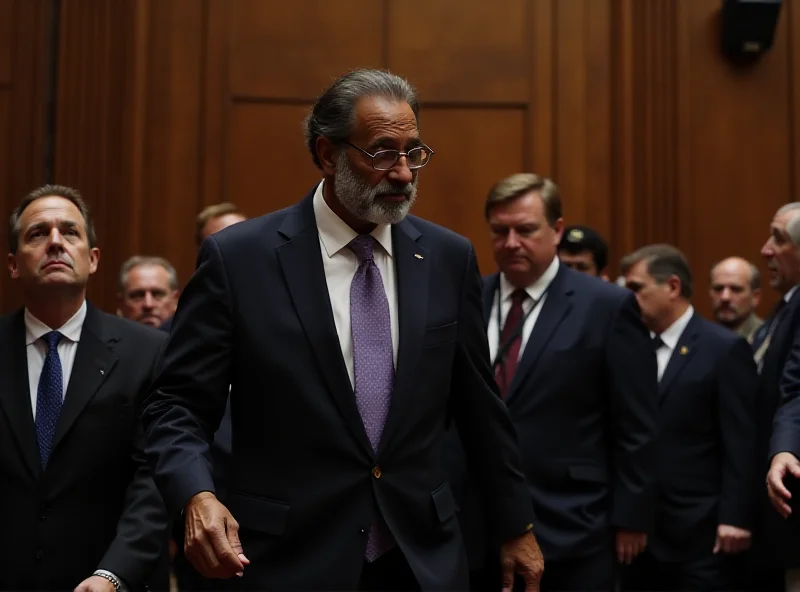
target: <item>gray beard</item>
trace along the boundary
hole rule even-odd
[[[356,219],[373,224],[394,224],[403,220],[408,213],[416,199],[418,176],[415,176],[412,182],[401,186],[392,183],[386,179],[382,180],[378,185],[372,187],[352,171],[346,152],[341,152],[336,158],[336,174],[334,180],[334,191],[341,205]],[[403,194],[408,199],[399,203],[384,202],[376,198],[383,194]]]

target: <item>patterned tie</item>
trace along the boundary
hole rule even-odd
[[[47,342],[48,350],[41,373],[37,392],[36,415],[35,424],[42,468],[46,468],[50,456],[57,423],[62,406],[63,388],[63,379],[61,362],[57,349],[58,344],[63,336],[57,331],[52,331],[41,337]]]
[[[348,244],[359,260],[359,266],[351,283],[350,302],[351,327],[353,346],[355,394],[356,401],[367,435],[374,450],[377,450],[388,413],[394,381],[393,348],[389,307],[380,272],[374,261],[373,248],[375,239],[370,235],[359,235]],[[394,544],[392,536],[381,516],[377,513],[370,527],[365,556],[368,561],[373,561],[390,549]]]
[[[527,292],[518,288],[511,295],[512,302],[500,335],[500,343],[498,344],[500,359],[495,368],[495,379],[503,399],[507,397],[517,366],[521,344],[522,334],[519,326],[523,319],[523,303],[528,297]]]

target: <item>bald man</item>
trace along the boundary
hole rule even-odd
[[[721,261],[712,267],[710,275],[710,292],[713,314],[716,322],[734,331],[752,343],[753,336],[764,321],[756,315],[755,310],[760,300],[760,274],[758,268],[753,264],[744,259],[737,257],[731,257]]]

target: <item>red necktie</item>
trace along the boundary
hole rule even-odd
[[[517,289],[511,295],[512,303],[501,332],[498,348],[502,348],[514,336],[512,341],[507,346],[504,353],[495,367],[495,378],[503,399],[506,399],[517,366],[522,338],[522,331],[518,330],[523,318],[523,309],[522,305],[529,295],[523,290]]]

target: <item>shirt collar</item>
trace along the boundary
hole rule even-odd
[[[784,296],[784,300],[787,304],[791,299],[798,287],[798,285],[794,285]]]
[[[82,331],[83,324],[85,320],[87,307],[85,299],[81,306],[75,314],[63,325],[57,329],[64,337],[75,343],[79,342]],[[54,330],[35,317],[26,307],[24,313],[24,321],[26,329],[26,345],[31,345],[48,333]]]
[[[327,257],[332,257],[348,245],[358,234],[341,219],[328,205],[323,196],[324,181],[317,186],[313,198],[313,207],[320,239]],[[391,232],[391,225],[385,224],[379,224],[370,233],[383,248],[390,257],[393,255]]]
[[[661,340],[669,349],[674,350],[681,336],[694,313],[693,306],[689,305],[685,312],[663,332],[660,335]],[[651,332],[651,336],[655,336],[655,334]]]
[[[526,293],[534,302],[541,298],[543,294],[557,274],[559,267],[559,259],[555,256],[551,263],[542,275],[530,285],[525,288]],[[510,282],[505,275],[501,273],[500,281],[501,287],[501,291],[504,300],[509,300],[516,288]]]

